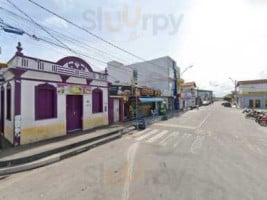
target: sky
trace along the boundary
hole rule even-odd
[[[195,81],[199,88],[213,90],[217,96],[222,96],[234,89],[234,83],[228,78],[230,77],[234,80],[243,80],[267,78],[267,63],[266,59],[267,45],[267,1],[263,0],[170,0],[166,1],[138,0],[92,0],[88,1],[80,0],[33,0],[74,22],[87,30],[92,32],[128,51],[147,60],[169,55],[175,60],[182,71],[190,65],[194,65],[181,76],[186,81]],[[19,28],[32,35],[57,43],[58,42],[26,17],[25,13],[71,49],[70,51],[38,41],[25,35],[21,36],[7,33],[0,30],[0,43],[1,49],[0,62],[7,62],[14,54],[18,40],[22,43],[25,55],[56,61],[65,56],[76,54],[83,58],[96,70],[102,70],[106,67],[105,62],[116,60],[126,64],[140,62],[140,60],[113,47],[72,26],[66,22],[36,7],[27,0],[10,0],[22,10],[24,14],[17,10],[5,0],[0,0],[0,19],[6,23]],[[16,13],[19,17],[6,11],[7,10]]]

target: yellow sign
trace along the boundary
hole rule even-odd
[[[240,93],[243,95],[267,95],[267,91],[246,91],[244,92]]]
[[[7,68],[8,66],[8,64],[6,63],[0,63],[0,68]]]
[[[58,84],[58,93],[61,94],[69,94],[76,95],[91,94],[92,90],[90,86],[73,85],[62,84]]]

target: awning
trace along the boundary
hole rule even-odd
[[[160,102],[164,101],[164,99],[160,98],[155,98],[157,97],[153,98],[139,98],[140,102],[143,103]]]

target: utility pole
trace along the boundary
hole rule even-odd
[[[133,85],[135,88],[135,109],[136,123],[136,127],[138,130],[138,104],[137,89],[138,73],[137,69],[134,69],[133,72]]]
[[[237,81],[232,79],[230,76],[229,79],[233,82],[234,86],[234,104],[235,102],[237,106]]]

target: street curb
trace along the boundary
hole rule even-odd
[[[83,152],[85,152],[96,147],[110,142],[122,137],[122,135],[127,133],[130,131],[134,130],[135,128],[129,126],[118,131],[117,129],[116,133],[112,133],[114,134],[109,133],[109,136],[101,138],[97,140],[97,139],[89,143],[85,144],[57,153],[48,156],[37,160],[25,163],[20,164],[18,165],[1,168],[0,169],[0,176],[8,175],[16,173],[33,169],[49,165],[62,160],[79,154]]]

